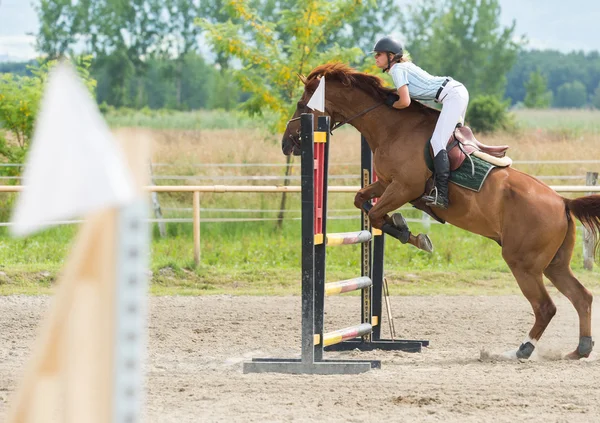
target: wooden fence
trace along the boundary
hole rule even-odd
[[[147,192],[155,193],[178,192],[189,192],[193,193],[192,199],[193,211],[193,232],[194,254],[194,261],[198,266],[201,257],[200,240],[200,193],[233,193],[237,192],[268,193],[298,193],[301,191],[300,186],[260,186],[238,185],[164,186],[159,186],[153,185],[144,187]],[[588,172],[586,179],[587,185],[567,185],[551,186],[551,188],[557,192],[583,193],[588,194],[600,192],[600,186],[597,186],[598,172]],[[590,271],[593,266],[593,243],[590,235],[585,230],[583,248],[584,256],[584,267]],[[334,193],[353,193],[359,190],[361,186],[329,186],[328,191]],[[19,192],[23,190],[23,186],[0,186],[0,192]]]

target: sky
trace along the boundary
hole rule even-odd
[[[528,42],[528,48],[547,49],[554,49],[564,52],[579,50],[587,52],[600,49],[600,0],[499,0],[502,11],[500,21],[503,26],[509,26],[516,19],[516,36],[526,35]],[[35,57],[34,37],[27,34],[36,32],[38,28],[36,13],[32,5],[36,0],[0,0],[0,60],[6,60],[7,55],[12,60],[25,60]],[[396,0],[402,6],[416,2],[413,0]]]

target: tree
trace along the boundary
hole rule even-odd
[[[600,83],[599,83],[594,92],[594,94],[592,98],[592,102],[593,106],[597,109],[600,109]]]
[[[375,5],[370,2],[365,2],[359,6],[355,19],[348,21],[340,31],[334,31],[328,32],[328,41],[329,45],[339,44],[342,47],[351,48],[355,46],[359,48],[366,54],[370,52],[379,37],[393,33],[400,25],[401,10],[395,0],[379,0]]]
[[[195,23],[196,18],[201,17],[201,7],[188,0],[168,0],[164,2],[170,16],[167,25],[167,32],[173,36],[167,38],[169,46],[165,52],[167,57],[173,58],[169,72],[175,81],[176,90],[175,97],[175,107],[181,110],[183,95],[183,75],[186,58],[190,53],[194,53],[198,51],[198,44],[197,39],[201,31]]]
[[[525,84],[526,92],[524,103],[527,108],[548,108],[552,102],[552,92],[547,89],[547,79],[538,71],[530,73],[529,81]]]
[[[45,54],[49,60],[56,59],[68,53],[72,45],[78,41],[78,34],[82,29],[85,19],[84,9],[79,5],[73,5],[71,0],[41,0],[38,5],[34,5],[37,12],[40,25],[36,40],[37,50]]]
[[[231,21],[220,23],[213,23],[205,19],[197,21],[205,29],[207,38],[216,50],[240,61],[243,68],[233,72],[242,89],[250,93],[250,98],[241,107],[251,114],[260,114],[267,110],[272,111],[275,117],[272,127],[276,132],[283,132],[285,123],[293,111],[302,86],[295,74],[305,74],[318,64],[334,60],[347,62],[356,61],[364,53],[358,48],[345,48],[335,45],[327,47],[328,33],[337,31],[355,18],[364,2],[360,0],[339,0],[328,2],[313,0],[302,2],[295,2],[287,9],[279,9],[277,24],[263,19],[257,10],[251,8],[248,3],[240,0],[228,0],[225,5],[227,11],[238,23]]]
[[[140,105],[144,97],[142,78],[146,70],[146,61],[172,46],[165,41],[169,35],[170,16],[164,0],[85,0],[74,2],[67,0],[42,0],[37,14],[41,24],[37,39],[38,49],[50,58],[57,57],[69,51],[75,43],[79,42],[85,45],[88,52],[97,57],[95,72],[111,77],[107,86],[108,97],[105,101],[116,106],[129,105]],[[103,72],[101,67],[107,67]],[[128,89],[133,87],[133,93]]]
[[[581,81],[566,82],[558,88],[555,98],[554,106],[561,108],[580,108],[586,105],[588,96],[585,85]]]
[[[228,0],[226,4],[228,13],[241,22],[237,24],[230,21],[216,24],[205,20],[199,20],[199,24],[206,30],[206,36],[216,50],[240,61],[243,68],[233,72],[243,89],[250,94],[250,98],[243,103],[243,109],[252,115],[261,114],[266,110],[272,111],[274,118],[270,128],[275,132],[283,132],[287,120],[292,114],[302,86],[295,74],[305,74],[317,65],[334,60],[348,62],[357,61],[364,53],[358,48],[344,48],[337,44],[328,45],[328,34],[337,32],[348,22],[353,22],[364,2],[360,0],[338,0],[327,2],[308,0],[291,4],[287,9],[281,8],[277,10],[277,23],[263,19],[257,11],[241,0]],[[284,193],[281,199],[278,223],[281,229],[286,198]],[[287,156],[286,176],[290,174],[293,156]]]
[[[402,17],[402,27],[408,49],[416,63],[433,74],[450,76],[464,83],[474,98],[482,93],[502,97],[506,87],[506,74],[514,64],[522,42],[514,41],[515,22],[509,27],[502,27],[499,22],[500,8],[498,0],[424,0],[416,5],[409,6]]]
[[[33,76],[21,76],[10,74],[0,74],[0,155],[5,163],[23,163],[31,142],[35,121],[38,111],[43,89],[50,70],[57,62],[51,61],[42,65],[28,68]],[[84,56],[74,60],[79,74],[92,94],[97,82],[91,77],[88,70],[91,62],[91,56]],[[19,175],[21,170],[16,167],[1,168],[4,174],[14,176]]]
[[[531,73],[540,69],[547,80],[548,89],[556,94],[558,87],[566,83],[577,80],[584,84],[589,97],[593,96],[594,91],[600,83],[600,55],[597,51],[588,53],[576,52],[564,53],[554,50],[532,50],[520,52],[516,63],[507,75],[508,82],[505,96],[510,97],[513,104],[524,100],[526,94],[525,89],[525,83],[529,78]]]

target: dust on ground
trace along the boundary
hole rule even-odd
[[[473,296],[393,297],[391,301],[398,335],[407,339],[428,339],[431,344],[420,353],[375,351],[367,352],[325,353],[328,358],[361,358],[382,360],[382,368],[359,375],[316,376],[242,373],[242,363],[252,357],[298,357],[300,350],[300,297],[259,297],[206,296],[202,297],[154,297],[150,299],[149,352],[147,367],[147,397],[144,422],[317,422],[405,422],[515,422],[600,422],[600,362],[595,354],[590,359],[574,362],[560,359],[563,354],[574,349],[578,343],[577,314],[565,298],[556,296],[558,312],[539,344],[531,361],[502,361],[485,358],[518,347],[534,320],[529,305],[521,296],[478,297]],[[48,297],[0,296],[0,418],[2,422],[34,339],[39,322],[49,304]],[[359,323],[360,297],[333,297],[326,300],[326,331]],[[598,329],[600,322],[595,317],[594,328]],[[599,307],[595,306],[595,316],[600,316]]]

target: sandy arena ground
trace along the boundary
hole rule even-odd
[[[207,296],[203,297],[156,297],[151,299],[150,340],[147,399],[144,422],[273,422],[278,421],[389,422],[596,422],[600,421],[600,363],[595,352],[590,359],[574,362],[560,360],[561,354],[574,349],[578,340],[576,312],[563,297],[555,297],[558,313],[539,344],[535,359],[527,362],[509,362],[481,358],[481,350],[497,353],[516,348],[529,329],[533,316],[525,299],[519,296],[487,297],[393,297],[392,304],[397,331],[402,337],[430,339],[431,346],[419,354],[377,351],[366,353],[327,353],[328,358],[343,357],[381,359],[383,368],[360,375],[336,376],[299,376],[268,374],[242,374],[242,363],[250,357],[295,357],[300,351],[300,297],[247,297]],[[0,296],[0,421],[4,420],[8,404],[33,341],[38,323],[49,303],[46,297]],[[326,330],[332,330],[357,323],[360,298],[356,297],[327,298]],[[594,330],[600,329],[600,308],[596,302]]]

